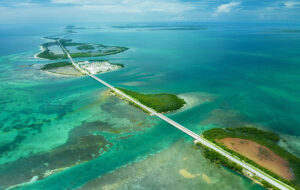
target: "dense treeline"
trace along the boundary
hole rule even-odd
[[[122,47],[115,47],[115,49],[108,49],[100,52],[104,55],[110,55],[120,53],[125,51],[129,49],[130,48]]]
[[[204,156],[213,162],[217,164],[220,164],[232,170],[237,171],[241,173],[242,173],[243,168],[237,164],[229,160],[225,157],[221,155],[215,151],[202,145],[201,143],[197,144],[202,147]]]
[[[165,94],[167,93],[161,94],[143,94],[129,90],[121,88],[117,88],[122,91],[126,94],[136,99],[143,104],[155,110],[160,113],[172,111],[176,110],[182,107],[185,103],[185,102],[183,99],[179,98],[175,95],[171,94]]]
[[[208,139],[232,154],[237,156],[243,160],[255,166],[265,172],[271,175],[275,178],[280,180],[300,190],[300,159],[294,155],[290,153],[278,145],[280,138],[277,134],[269,131],[262,130],[255,128],[244,127],[242,128],[216,128],[208,130],[203,133],[204,138]],[[295,177],[291,182],[266,169],[257,164],[253,161],[229,149],[215,140],[220,139],[227,138],[226,137],[247,139],[251,140],[267,147],[275,153],[288,161],[291,167]]]
[[[112,65],[116,65],[121,67],[122,69],[124,66],[124,64],[116,63],[111,63]]]
[[[77,47],[78,50],[91,50],[96,48],[92,46],[94,45],[87,44],[83,44]]]
[[[69,62],[58,62],[56,63],[52,63],[44,65],[41,69],[42,70],[47,70],[55,68],[67,66],[71,66],[72,64]]]
[[[236,137],[241,138],[246,137],[244,138],[251,139],[257,141],[261,141],[271,143],[277,143],[280,139],[280,137],[275,133],[268,131],[261,130],[256,128],[244,127],[240,128],[227,128],[223,129],[219,128],[215,128],[204,132],[203,134],[205,137],[206,138],[215,142],[215,139],[221,139],[227,137]]]

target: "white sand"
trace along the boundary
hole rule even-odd
[[[173,112],[175,113],[180,111],[184,111],[208,102],[212,102],[214,98],[214,95],[206,93],[196,92],[191,92],[189,93],[179,94],[178,97],[184,99],[186,103],[186,105],[178,110],[178,111]]]
[[[52,69],[47,70],[46,72],[49,73],[57,74],[67,76],[82,76],[82,74],[75,69],[73,68],[75,67],[69,66],[63,66],[65,67],[60,67]]]

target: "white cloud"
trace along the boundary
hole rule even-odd
[[[8,4],[4,3],[0,0],[0,23],[12,22],[82,22],[99,22],[103,23],[120,22],[130,22],[149,21],[153,22],[162,21],[174,21],[183,20],[191,18],[199,18],[196,16],[189,16],[198,12],[196,11],[200,6],[193,2],[181,2],[178,0],[102,0],[51,0],[51,3],[43,4],[33,3],[25,0],[21,3],[17,2]],[[64,18],[62,19],[56,19],[58,18]]]
[[[222,3],[216,0],[203,0],[199,1],[183,0],[48,0],[47,3],[40,3],[36,0],[0,0],[0,23],[23,22],[95,22],[103,23],[122,22],[132,22],[149,21],[153,22],[186,20],[189,21],[257,21],[261,20],[280,21],[293,21],[300,22],[299,16],[300,0],[275,0],[271,3],[264,3],[259,5],[252,5],[248,8],[246,3],[242,5],[242,0],[227,0],[228,3]]]
[[[230,13],[232,9],[233,8],[239,5],[241,3],[239,2],[231,2],[227,4],[223,4],[217,7],[217,9],[214,14],[215,16],[221,13]]]
[[[287,8],[294,8],[299,5],[300,5],[300,2],[292,1],[288,1],[284,3],[284,6]]]
[[[77,6],[82,10],[93,11],[99,11],[109,13],[138,13],[153,12],[176,13],[180,13],[194,9],[196,7],[191,3],[187,3],[181,2],[177,0],[143,0],[145,1],[137,0],[108,0],[110,1],[104,0],[52,0],[51,2],[55,4],[65,4]]]

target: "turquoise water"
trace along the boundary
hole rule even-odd
[[[119,99],[108,94],[105,87],[88,77],[75,78],[52,75],[37,70],[40,65],[51,61],[34,59],[33,55],[39,52],[39,45],[45,41],[41,38],[46,35],[60,33],[64,30],[64,26],[54,25],[0,25],[0,76],[1,80],[0,91],[0,156],[0,189],[30,181],[36,175],[40,180],[18,187],[22,189],[198,189],[260,189],[262,188],[246,178],[207,161],[195,147],[191,139],[179,131],[156,118],[147,115]],[[198,24],[206,30],[170,30],[166,27],[140,26],[118,27],[91,25],[84,29],[78,29],[76,34],[71,37],[75,42],[92,43],[130,47],[128,51],[118,54],[104,57],[112,62],[125,64],[125,69],[99,75],[104,80],[114,85],[146,93],[156,93],[163,92],[174,93],[186,98],[189,106],[167,116],[198,133],[214,127],[231,127],[252,126],[271,130],[278,133],[288,141],[281,144],[295,154],[300,155],[300,117],[300,103],[299,99],[300,91],[300,33],[285,31],[298,26],[280,25]],[[183,176],[182,171],[187,171],[192,177]]]

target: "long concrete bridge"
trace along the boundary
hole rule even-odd
[[[66,54],[70,60],[73,66],[79,71],[87,75],[109,88],[119,95],[125,98],[129,101],[132,102],[137,105],[151,114],[156,116],[178,129],[191,137],[195,140],[195,143],[200,143],[205,146],[212,149],[233,162],[239,165],[245,169],[250,172],[271,184],[276,187],[283,190],[293,190],[295,189],[286,184],[276,179],[257,168],[247,163],[235,156],[213,143],[207,140],[190,130],[169,118],[162,114],[157,112],[154,110],[134,99],[118,89],[108,83],[97,77],[81,69],[74,61],[69,53],[66,49],[60,42],[61,38],[57,42]]]

